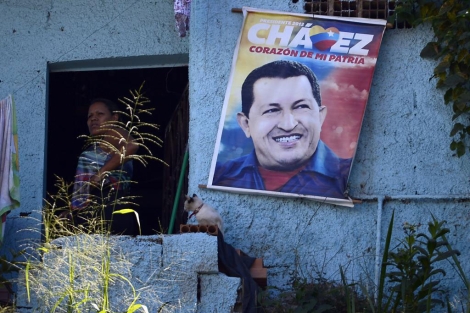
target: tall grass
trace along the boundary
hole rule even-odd
[[[131,196],[119,197],[117,192],[109,193],[102,182],[99,187],[101,195],[89,198],[89,205],[78,213],[70,211],[73,195],[73,184],[57,177],[56,187],[58,192],[49,195],[42,210],[43,242],[36,248],[37,254],[31,254],[25,264],[23,280],[28,300],[34,299],[43,312],[52,313],[58,312],[75,313],[87,312],[110,313],[124,312],[128,313],[139,312],[148,312],[147,306],[141,302],[140,294],[132,284],[130,256],[123,253],[111,234],[112,221],[104,221],[104,208],[112,205],[113,214],[134,214],[140,226],[137,212],[130,207],[135,204]],[[117,121],[103,125],[107,135],[101,137],[83,136],[88,144],[98,144],[119,155],[121,167],[112,172],[122,172],[124,163],[133,160],[147,165],[150,160],[164,162],[151,154],[148,144],[154,144],[161,146],[162,142],[160,138],[152,133],[159,125],[144,122],[140,116],[151,113],[151,109],[144,107],[150,101],[142,94],[143,83],[138,90],[130,91],[130,96],[119,100],[126,108],[119,113],[127,117],[127,122]],[[140,154],[129,154],[124,147],[131,141],[139,146]],[[82,217],[87,222],[77,225],[72,218]],[[121,142],[118,148],[109,142]],[[112,296],[111,290],[119,295],[119,299]],[[162,303],[159,312],[168,305]],[[105,171],[104,176],[112,173]],[[119,181],[118,183],[132,183]]]

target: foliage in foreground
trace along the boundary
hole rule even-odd
[[[443,227],[445,221],[440,222],[435,219],[428,223],[427,233],[422,232],[417,233],[418,225],[413,225],[405,223],[403,227],[405,234],[404,238],[400,241],[396,250],[392,251],[388,251],[388,260],[384,265],[390,268],[385,274],[390,287],[390,292],[386,303],[383,307],[383,311],[402,312],[429,312],[437,306],[444,307],[446,303],[443,299],[447,292],[440,287],[441,278],[447,274],[441,266],[442,262],[460,254],[458,250],[451,249],[445,235],[451,231],[447,228]]]
[[[457,257],[461,252],[452,248],[445,235],[451,231],[444,226],[446,221],[439,221],[433,216],[427,227],[427,232],[417,232],[420,225],[404,224],[404,236],[395,247],[391,248],[392,231],[394,223],[394,213],[390,222],[386,239],[379,282],[374,294],[370,294],[362,283],[348,284],[341,267],[341,282],[328,281],[323,279],[311,282],[304,279],[295,280],[292,286],[292,290],[279,293],[274,297],[269,295],[271,290],[264,291],[260,297],[260,311],[266,313],[320,313],[324,312],[335,313],[413,313],[432,312],[437,309],[448,313],[455,312],[470,313],[470,292],[468,281]],[[450,262],[453,268],[464,283],[467,294],[459,310],[446,298],[448,292],[440,284],[442,277],[446,275],[442,265]]]

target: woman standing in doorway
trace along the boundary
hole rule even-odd
[[[108,99],[98,98],[93,100],[89,106],[87,124],[90,135],[90,143],[80,155],[77,166],[72,199],[72,208],[75,224],[91,228],[94,221],[99,221],[99,226],[105,231],[109,231],[113,234],[135,235],[137,231],[135,215],[131,213],[127,214],[113,214],[114,211],[125,208],[126,199],[129,195],[130,185],[133,172],[132,160],[128,157],[135,154],[139,147],[127,130],[119,126],[119,115],[117,105]]]

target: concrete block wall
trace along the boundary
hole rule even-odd
[[[42,263],[30,273],[32,291],[42,290],[39,294],[33,293],[33,301],[28,303],[23,283],[17,297],[17,304],[21,312],[39,312],[43,309],[50,309],[70,284],[70,255],[74,259],[74,290],[90,288],[89,297],[98,300],[103,286],[101,279],[102,263],[110,250],[110,273],[121,275],[129,281],[116,276],[113,277],[109,287],[109,297],[113,312],[125,312],[136,296],[138,296],[136,303],[146,305],[150,312],[174,312],[198,312],[202,313],[231,312],[237,300],[237,292],[240,287],[241,279],[227,276],[218,272],[217,255],[217,237],[201,233],[189,234],[140,237],[119,236],[105,237],[97,235],[82,235],[57,239],[51,242],[52,249],[43,255]],[[81,306],[81,310],[91,309],[93,300]],[[77,301],[84,298],[84,292],[77,292]],[[47,303],[45,294],[53,298]],[[38,289],[37,278],[41,283],[42,287]]]

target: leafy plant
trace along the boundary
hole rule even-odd
[[[470,282],[465,273],[462,267],[460,262],[457,257],[457,254],[452,254],[452,260],[451,265],[453,266],[460,278],[464,284],[466,291],[466,297],[463,304],[462,311],[466,313],[470,313]],[[453,249],[449,243],[448,244],[447,242],[446,247],[448,251],[453,251]],[[432,214],[432,218],[435,223],[439,221]],[[446,241],[447,241],[445,234],[441,237]],[[448,308],[450,306],[449,301],[447,304]],[[447,312],[451,312],[450,308]]]
[[[414,26],[424,23],[429,22],[434,32],[435,39],[427,44],[421,51],[421,57],[435,59],[439,62],[435,68],[432,77],[437,79],[436,87],[445,90],[444,101],[446,105],[451,104],[454,113],[452,118],[453,126],[450,135],[453,139],[450,145],[450,149],[455,152],[458,157],[464,155],[468,147],[468,137],[470,133],[470,119],[468,114],[470,110],[470,8],[469,0],[445,0],[441,1],[423,0],[405,0],[398,3],[395,13],[389,20],[403,19]]]
[[[418,225],[405,223],[403,227],[405,234],[405,238],[401,240],[396,250],[389,251],[388,247],[390,242],[391,234],[391,227],[393,227],[393,215],[387,238],[387,247],[385,251],[387,262],[382,263],[381,282],[379,287],[378,312],[399,312],[430,312],[437,304],[444,306],[444,302],[438,296],[442,294],[443,290],[439,289],[440,278],[446,275],[445,271],[437,265],[441,262],[459,255],[459,251],[451,248],[445,236],[450,230],[444,227],[445,221],[440,222],[435,219],[428,224],[427,233],[417,233]],[[390,293],[388,297],[384,297],[385,278],[389,279]],[[392,267],[387,272],[387,267]]]

